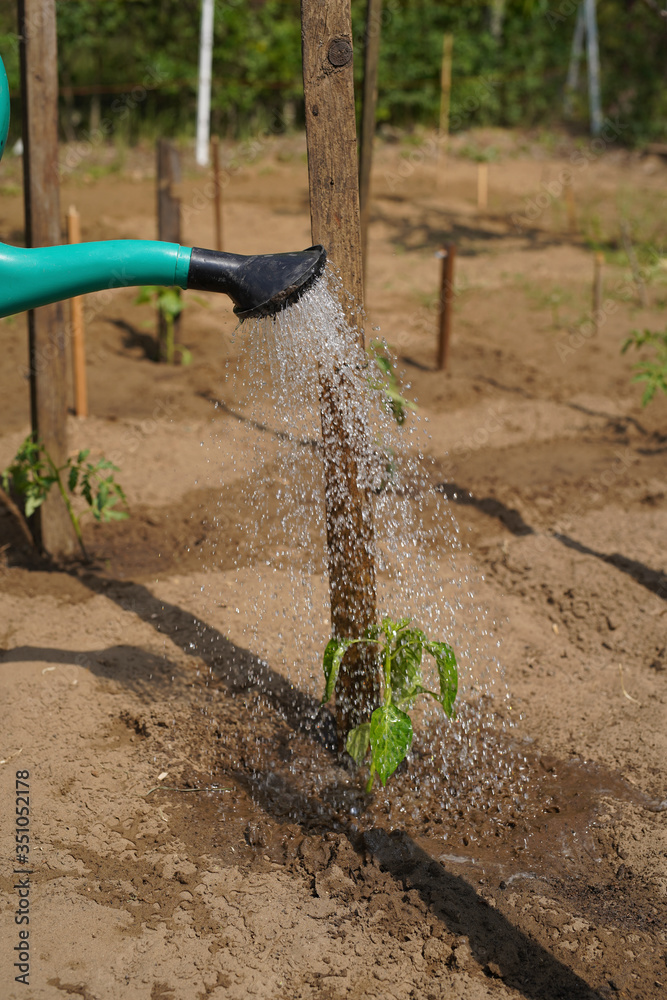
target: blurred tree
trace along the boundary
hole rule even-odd
[[[516,125],[555,124],[562,120],[563,92],[576,16],[575,0],[414,0],[384,0],[378,112],[379,120],[407,127],[418,122],[434,125],[438,122],[440,64],[443,33],[453,32],[452,131],[478,124]],[[173,134],[194,132],[200,0],[68,0],[58,3],[59,58],[63,91],[68,95],[64,118],[81,132],[90,127],[91,111],[132,138],[147,131]],[[300,0],[216,0],[212,109],[214,130],[241,135],[268,128],[278,130],[302,115]],[[667,19],[660,17],[656,0],[605,0],[598,4],[603,113],[621,118],[625,142],[665,137],[667,116]],[[13,90],[19,88],[15,5],[7,2],[0,7],[0,46]],[[366,0],[352,0],[356,71],[361,72]],[[585,92],[574,108],[583,129],[588,123]],[[94,90],[100,91],[97,106],[90,101]]]

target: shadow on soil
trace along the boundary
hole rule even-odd
[[[404,890],[415,889],[434,915],[454,934],[467,935],[473,956],[488,976],[499,978],[530,1000],[597,1000],[603,996],[481,898],[464,878],[449,873],[444,866],[401,830],[390,833],[377,827],[360,834],[355,825],[341,825],[333,810],[320,801],[316,805],[284,775],[234,769],[234,777],[250,793],[254,802],[267,814],[280,821],[284,818],[276,803],[287,798],[305,818],[317,813],[321,823],[342,831],[358,854],[368,853]],[[78,576],[83,584],[137,615],[162,635],[170,636],[187,655],[192,642],[193,654],[203,659],[230,694],[256,691],[267,697],[291,729],[309,732],[320,744],[332,746],[330,721],[319,714],[319,704],[310,696],[298,690],[260,658],[230,642],[223,634],[178,606],[162,602],[139,584],[111,581],[89,573]],[[10,654],[60,660],[64,653],[23,649]],[[114,651],[128,651],[127,647],[118,647]]]
[[[636,560],[631,559],[619,553],[608,554],[600,552],[561,533],[555,532],[548,535],[565,546],[582,554],[595,557],[630,576],[638,583],[662,599],[667,601],[667,574],[660,570],[655,570]],[[477,497],[465,488],[451,482],[439,484],[434,488],[455,504],[472,506],[491,517],[497,518],[515,537],[538,534],[536,530],[526,523],[516,509],[508,507],[496,498],[488,497]]]
[[[123,341],[123,347],[128,350],[139,348],[146,359],[154,362],[158,362],[158,352],[157,339],[155,334],[144,333],[140,331],[134,326],[121,319],[114,319],[109,321],[114,326],[125,334]]]

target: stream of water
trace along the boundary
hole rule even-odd
[[[233,466],[221,469],[222,482],[242,474],[243,545],[239,547],[233,572],[243,643],[301,690],[319,699],[323,689],[321,656],[330,632],[330,604],[328,599],[323,446],[318,389],[324,377],[334,376],[346,387],[339,400],[344,426],[367,429],[357,440],[361,486],[373,495],[376,565],[379,612],[395,618],[409,617],[433,639],[444,639],[456,650],[460,680],[456,719],[447,721],[439,706],[423,699],[414,712],[415,740],[406,766],[390,780],[385,793],[391,811],[418,810],[425,798],[437,800],[442,810],[501,812],[501,803],[516,807],[525,796],[526,763],[514,740],[515,715],[504,680],[492,627],[477,595],[484,582],[472,564],[447,501],[436,489],[428,457],[428,423],[416,412],[399,427],[378,384],[380,374],[373,359],[359,348],[340,302],[340,286],[329,265],[323,277],[292,306],[274,316],[243,324],[238,335],[243,354],[237,372],[230,371],[227,409],[234,418],[225,422],[225,434],[235,434],[234,456],[252,449],[244,470]],[[220,531],[229,530],[229,511],[220,510]],[[230,573],[230,566],[209,564],[208,569]],[[344,780],[361,783],[355,775]]]

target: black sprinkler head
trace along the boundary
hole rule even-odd
[[[286,306],[297,301],[322,272],[326,261],[326,251],[319,244],[300,252],[290,252],[247,256],[197,248],[192,249],[187,282],[187,288],[225,293],[233,300],[235,314],[241,319],[274,314]]]

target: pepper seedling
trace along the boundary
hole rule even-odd
[[[43,443],[29,436],[24,440],[12,462],[0,475],[5,490],[11,490],[23,499],[26,519],[30,517],[44,502],[52,486],[56,485],[66,508],[84,558],[89,559],[83,540],[79,518],[73,508],[70,495],[81,494],[96,521],[103,522],[126,519],[128,515],[126,511],[115,509],[118,503],[127,505],[125,494],[113,475],[119,468],[104,457],[94,464],[88,461],[89,450],[80,450],[75,458],[70,457],[63,466],[57,467]]]
[[[324,651],[323,662],[325,689],[322,704],[326,704],[334,694],[340,666],[347,649],[358,643],[375,644],[378,648],[383,681],[382,702],[372,713],[370,720],[355,727],[347,733],[346,750],[358,765],[362,764],[370,750],[370,772],[366,790],[371,792],[376,772],[383,785],[407,755],[413,740],[412,722],[408,714],[419,694],[431,697],[440,704],[448,717],[455,715],[453,705],[458,691],[458,674],[455,653],[446,642],[429,640],[425,633],[411,624],[408,618],[395,621],[386,616],[381,622],[367,629],[363,637],[357,639],[331,638]],[[439,678],[439,693],[424,687],[422,665],[424,651],[435,659]]]

